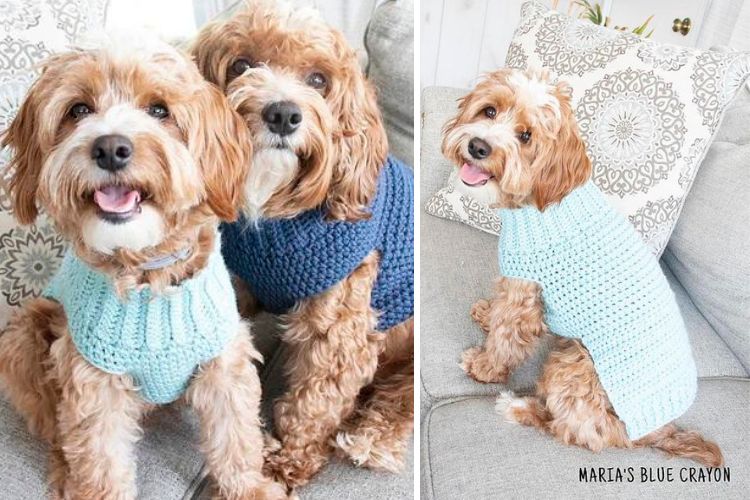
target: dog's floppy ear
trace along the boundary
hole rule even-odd
[[[193,101],[183,107],[184,119],[187,123],[184,129],[192,156],[198,163],[203,176],[206,192],[206,200],[209,206],[218,217],[226,221],[236,220],[242,201],[245,182],[249,171],[252,154],[252,143],[248,129],[240,116],[232,109],[222,92],[212,84],[205,81]]]
[[[346,53],[347,65],[342,71],[343,81],[339,81],[336,89],[331,89],[335,94],[328,97],[333,109],[333,114],[338,123],[338,129],[334,136],[334,147],[336,151],[333,175],[327,203],[328,218],[335,220],[355,221],[369,218],[368,207],[372,201],[376,192],[378,175],[387,155],[388,145],[374,89],[366,80],[360,68],[354,52],[346,46],[341,35],[337,33],[341,50]]]
[[[566,195],[575,188],[585,183],[591,175],[591,164],[586,152],[586,148],[580,136],[575,118],[570,103],[570,87],[565,83],[557,83],[554,93],[559,103],[560,114],[559,129],[551,132],[555,135],[555,140],[550,142],[550,147],[544,152],[538,156],[536,161],[542,164],[532,169],[537,173],[532,191],[535,204],[538,209],[542,210],[551,204],[558,203]]]
[[[9,187],[13,212],[17,220],[22,224],[32,224],[38,215],[38,209],[36,203],[36,198],[43,161],[43,155],[40,140],[41,125],[40,120],[40,108],[43,102],[45,84],[43,75],[30,89],[17,114],[7,130],[2,133],[2,147],[10,147],[14,150],[9,163],[6,168],[10,177]]]

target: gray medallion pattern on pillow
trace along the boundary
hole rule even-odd
[[[589,23],[582,23],[563,15],[554,14],[547,17],[542,23],[536,35],[536,52],[540,57],[544,67],[548,68],[561,75],[575,74],[581,76],[585,73],[597,68],[602,68],[618,56],[624,54],[629,47],[640,42],[639,37],[608,29]]]
[[[651,187],[667,177],[679,157],[686,132],[684,106],[672,90],[672,84],[654,75],[653,71],[627,70],[607,75],[584,93],[576,109],[580,131],[593,166],[592,178],[597,186],[605,192],[621,196],[635,192],[645,192]]]
[[[690,77],[693,83],[693,102],[697,104],[703,117],[703,124],[712,127],[716,126],[724,96],[722,87],[723,77],[726,73],[729,66],[727,59],[723,54],[709,51],[703,53],[698,56],[694,73]]]
[[[65,252],[66,246],[64,240],[54,230],[50,224],[35,225],[26,227],[18,226],[0,236],[0,291],[8,305],[16,306],[26,299],[39,296],[52,276],[58,269]]]
[[[509,47],[507,56],[506,61],[506,66],[510,68],[525,68],[527,63],[528,58],[523,48],[520,44],[511,43]]]
[[[646,242],[656,248],[661,252],[667,244],[671,232],[670,227],[676,220],[682,201],[672,196],[668,198],[646,203],[646,206],[637,211],[635,215],[629,216],[629,220],[643,237]]]
[[[18,38],[14,38],[9,35],[0,40],[0,73],[6,75],[25,70],[28,71],[32,69],[35,64],[50,56],[52,53],[46,46],[44,42],[32,42]]]
[[[553,79],[567,81],[572,87],[572,103],[592,164],[594,181],[614,207],[632,223],[656,255],[660,255],[678,218],[685,199],[727,107],[750,74],[750,53],[714,52],[662,44],[631,34],[596,26],[586,20],[569,18],[536,2],[523,3],[519,24],[508,50],[506,66],[520,69],[535,67],[549,70]],[[462,221],[477,228],[476,214],[454,207],[457,214],[465,216]]]
[[[16,114],[28,89],[36,78],[40,62],[57,52],[65,49],[82,35],[90,31],[98,31],[103,27],[107,0],[0,0],[0,96],[0,130],[6,129]],[[12,308],[27,298],[37,296],[59,265],[65,246],[45,215],[41,215],[33,226],[19,227],[12,215],[8,190],[9,174],[7,168],[10,152],[3,148],[0,152],[0,270],[0,328],[6,323]]]
[[[526,34],[533,28],[535,24],[548,10],[545,6],[534,2],[525,2],[521,8],[521,21],[514,35],[515,36]]]
[[[0,0],[0,26],[4,31],[17,30],[23,30],[39,25],[41,14],[40,0],[27,0],[23,1],[5,0]]]
[[[690,53],[688,50],[681,47],[659,44],[648,41],[644,41],[638,48],[638,57],[643,61],[651,64],[656,68],[673,71],[678,70],[687,64]]]
[[[104,13],[105,2],[97,2],[74,0],[46,0],[51,9],[53,16],[57,22],[57,27],[65,32],[69,41],[73,41],[78,35],[86,31],[94,23],[99,19],[103,19]]]
[[[455,182],[461,182],[455,169],[451,174],[448,186],[444,187],[429,199],[425,205],[425,210],[429,214],[447,219],[465,223],[477,229],[496,235],[500,233],[501,225],[498,215],[494,211],[467,194],[459,192],[455,187]]]

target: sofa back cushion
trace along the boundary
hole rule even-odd
[[[391,153],[409,165],[413,165],[414,105],[413,99],[414,93],[414,27],[413,0],[388,0],[376,8],[365,35],[365,44],[368,54],[368,78],[377,87],[379,105],[385,122]]]
[[[690,295],[695,305],[740,360],[746,370],[750,371],[750,228],[750,202],[750,127],[747,122],[750,115],[750,91],[745,86],[727,111],[724,120],[699,170],[663,258]]]

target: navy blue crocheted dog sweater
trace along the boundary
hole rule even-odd
[[[373,249],[380,251],[380,265],[371,300],[372,307],[380,313],[378,329],[383,331],[402,322],[413,315],[414,236],[413,195],[413,175],[410,169],[394,158],[389,157],[379,175],[377,194],[371,208],[371,219],[356,222],[326,221],[323,208],[308,211],[292,219],[265,219],[253,224],[244,219],[222,226],[222,251],[228,268],[245,281],[254,295],[267,311],[278,314],[285,312],[300,300],[323,292],[349,275]]]

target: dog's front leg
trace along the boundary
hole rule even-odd
[[[501,277],[496,282],[495,296],[488,303],[481,301],[472,308],[472,316],[486,331],[487,335],[484,346],[470,348],[463,353],[461,366],[474,380],[486,383],[506,383],[510,373],[534,352],[542,335],[548,330],[544,321],[544,307],[539,286],[533,282]]]
[[[288,316],[288,328],[283,337],[290,350],[286,365],[289,391],[275,405],[275,429],[281,440],[281,448],[268,458],[268,468],[290,487],[302,485],[325,464],[332,450],[330,440],[341,423],[353,410],[357,396],[362,388],[372,381],[378,362],[378,354],[382,347],[383,334],[375,331],[376,316],[370,305],[371,293],[377,274],[378,259],[376,253],[371,253],[355,271],[344,280],[323,293],[305,301]]]
[[[253,346],[246,324],[242,323],[237,335],[220,356],[204,364],[194,378],[186,394],[186,399],[196,411],[201,421],[201,449],[205,456],[209,473],[215,481],[219,498],[231,500],[254,499],[270,500],[287,498],[284,487],[263,476],[263,439],[259,412],[261,389],[257,371],[252,361],[262,359]]]
[[[77,351],[70,336],[66,335],[55,342],[51,348],[54,372],[61,391],[57,416],[58,440],[68,471],[64,487],[64,498],[69,499],[104,499],[123,500],[136,498],[136,466],[134,445],[141,436],[139,420],[148,406],[139,396],[129,377],[105,373],[88,363]]]

